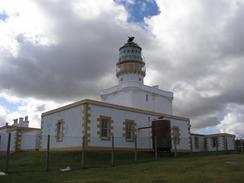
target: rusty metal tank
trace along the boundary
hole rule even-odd
[[[155,150],[155,137],[156,139],[157,150],[162,151],[168,151],[168,153],[171,149],[171,135],[170,120],[163,119],[160,119],[152,121],[152,137],[153,147]]]

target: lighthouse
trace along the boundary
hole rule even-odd
[[[134,41],[134,37],[129,37],[126,43],[123,44],[119,49],[118,61],[116,63],[116,76],[118,80],[118,85],[112,87],[104,90],[100,91],[100,94],[102,101],[110,103],[115,104],[147,110],[163,113],[169,114],[173,114],[172,107],[173,93],[169,91],[161,90],[158,85],[148,86],[144,84],[144,78],[146,75],[146,65],[143,59],[142,54],[142,48]]]
[[[127,42],[119,49],[119,57],[118,61],[116,65],[116,75],[120,84],[121,83],[128,81],[135,81],[143,84],[144,82],[144,78],[146,74],[145,64],[142,57],[142,50],[140,46],[134,42],[133,43],[134,37],[129,37]]]

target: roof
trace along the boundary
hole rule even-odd
[[[161,113],[145,110],[137,108],[130,107],[114,104],[109,103],[105,102],[88,99],[86,99],[66,105],[59,108],[42,113],[42,117],[44,117],[55,113],[58,112],[62,111],[79,106],[85,104],[90,104],[107,107],[110,108],[122,110],[139,113],[145,114],[158,116],[160,117],[164,116],[163,117],[174,119],[186,121],[190,121],[190,119],[185,117],[172,115],[168,114]]]
[[[138,89],[151,93],[162,96],[168,98],[172,98],[173,100],[173,92],[167,91],[157,88],[145,85],[138,82],[132,81],[127,81],[115,86],[113,86],[113,87],[101,90],[100,93],[102,96],[105,95],[111,94],[113,93],[117,93],[117,92],[122,90],[126,88],[134,88]]]
[[[4,125],[6,126],[2,126],[1,125],[0,130],[3,129],[8,128],[6,129],[10,128],[14,128],[14,126],[11,126],[7,125],[9,126]]]
[[[235,135],[227,133],[223,133],[209,134],[199,134],[191,133],[191,135],[198,136],[211,137],[215,137],[226,136],[230,136],[235,137]]]
[[[9,125],[8,126],[4,126],[0,127],[0,130],[3,129],[7,128],[6,129],[20,130],[27,131],[31,131],[40,130],[40,128],[25,127],[21,127]]]
[[[190,133],[192,134],[190,135],[197,136],[205,136],[207,135],[201,134]]]
[[[120,50],[126,47],[136,47],[140,49],[142,48],[136,43],[134,42],[128,42],[126,43],[121,47],[118,49]]]
[[[235,135],[227,133],[219,133],[215,134],[209,134],[205,136],[210,137],[226,136],[231,136],[235,137]]]

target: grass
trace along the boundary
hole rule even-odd
[[[41,182],[88,183],[108,183],[112,182],[125,183],[143,182],[148,183],[228,183],[240,183],[244,182],[244,154],[212,154],[208,155],[204,154],[196,154],[192,155],[186,154],[182,154],[176,158],[166,155],[161,155],[156,162],[152,153],[139,152],[138,156],[139,162],[135,165],[134,160],[133,152],[115,152],[115,167],[111,167],[111,154],[107,152],[88,152],[86,155],[86,169],[80,169],[81,161],[81,152],[54,152],[50,153],[50,172],[44,172],[45,164],[45,152],[23,152],[12,154],[10,161],[10,174],[7,176],[0,176],[0,183],[23,182]],[[0,153],[0,169],[4,169],[5,159],[5,155]],[[63,168],[69,165],[73,170],[69,172],[60,172],[58,168]]]

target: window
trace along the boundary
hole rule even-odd
[[[98,130],[99,130],[98,133],[99,134],[101,139],[104,140],[110,140],[111,134],[112,122],[112,118],[109,116],[100,116],[98,119],[99,123]]]
[[[212,147],[217,147],[218,140],[217,137],[212,137]]]
[[[102,119],[101,122],[101,137],[104,138],[109,138],[109,120],[107,119]]]
[[[63,125],[64,125],[64,121],[63,120],[59,120],[57,123],[56,128],[57,126],[57,130],[55,131],[57,131],[56,138],[57,142],[62,142],[63,140],[64,133],[63,135],[64,128]]]
[[[223,136],[224,140],[224,149],[227,150],[228,150],[228,148],[227,137],[225,136]]]
[[[125,135],[126,141],[134,141],[135,137],[135,121],[133,120],[126,120],[125,123]]]
[[[206,152],[208,148],[207,140],[208,141],[206,137],[204,139],[204,148]]]
[[[146,94],[146,101],[148,101],[148,94]]]
[[[173,126],[172,131],[173,143],[178,144],[180,144],[180,131],[179,127],[175,126]]]
[[[194,144],[196,149],[200,148],[199,147],[199,138],[195,136],[194,139]]]

